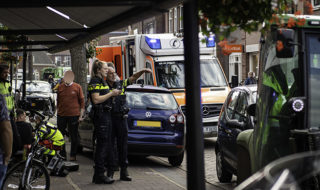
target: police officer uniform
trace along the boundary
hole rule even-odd
[[[112,147],[115,148],[114,143],[116,142],[117,151],[112,151],[118,154],[113,156],[118,158],[118,163],[121,169],[120,174],[120,179],[126,181],[132,181],[128,174],[127,169],[128,164],[127,157],[127,146],[128,136],[127,115],[129,108],[127,107],[126,100],[125,89],[130,83],[129,79],[118,81],[119,82],[114,82],[111,90],[117,89],[122,91],[119,96],[113,97],[112,102],[111,119],[112,117]],[[113,168],[118,167],[116,162],[114,158],[111,163],[112,163],[112,167],[108,169],[108,176],[112,178],[113,176]]]
[[[13,133],[13,148],[12,155],[21,148],[21,139],[14,121],[14,105],[15,105],[14,101],[14,97],[12,93],[12,88],[9,81],[7,80],[0,79],[0,93],[5,99],[6,104],[7,106],[8,114],[10,118],[11,125]]]
[[[111,126],[111,99],[109,99],[104,102],[99,104],[95,104],[91,101],[92,102],[94,114],[93,115],[93,120],[95,129],[94,133],[97,141],[96,145],[95,158],[94,160],[95,164],[95,170],[92,182],[95,183],[102,183],[109,184],[115,181],[104,175],[105,169],[105,164],[109,155],[112,151],[112,148],[110,147],[111,141],[111,135],[112,131]],[[93,77],[90,82],[88,86],[88,92],[90,96],[94,93],[99,93],[99,95],[104,95],[109,93],[110,91],[109,87],[103,79],[99,77]]]

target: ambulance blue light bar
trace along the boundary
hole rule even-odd
[[[211,35],[208,37],[206,37],[206,46],[209,47],[215,47],[215,36]]]
[[[151,49],[161,49],[161,44],[160,39],[154,38],[150,38],[146,36],[145,37],[146,42]]]

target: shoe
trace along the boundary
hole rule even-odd
[[[121,168],[120,175],[120,180],[125,181],[132,181],[132,179],[129,175],[127,169],[128,168],[123,168],[122,170]]]
[[[114,173],[114,171],[112,170],[108,170],[107,173],[107,177],[110,177],[108,178],[113,179]]]
[[[112,179],[110,179],[110,178],[103,175],[102,176],[94,175],[92,181],[92,183],[99,184],[111,184],[115,181]]]
[[[77,161],[76,158],[76,156],[70,156],[69,162],[70,161]]]

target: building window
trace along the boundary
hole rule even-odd
[[[55,56],[55,63],[58,67],[59,66],[62,64],[61,57],[62,56]]]
[[[180,15],[179,19],[180,23],[180,29],[183,29],[183,6],[181,6],[179,7],[180,11]]]
[[[174,8],[174,32],[176,33],[178,29],[178,21],[177,12],[177,8]]]
[[[71,66],[71,56],[65,56],[64,59],[64,65],[67,66]]]
[[[320,8],[320,0],[312,0],[312,4],[314,8]]]
[[[173,12],[171,8],[169,11],[169,24],[168,22],[169,26],[168,28],[169,32],[169,33],[173,33]]]

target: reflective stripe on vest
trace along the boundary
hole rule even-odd
[[[129,83],[129,79],[125,79],[122,84],[122,91],[120,95],[125,95],[125,89],[128,85]],[[111,93],[113,89],[111,89],[110,91]]]
[[[14,106],[14,99],[10,91],[9,92],[10,84],[9,82],[1,82],[0,85],[0,94],[2,94],[4,96],[6,103],[7,108],[9,113],[13,110]]]
[[[105,86],[102,84],[98,84],[94,85],[89,85],[88,87],[88,91],[97,90],[102,90],[109,89],[109,88],[108,84],[107,86]]]

